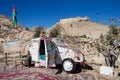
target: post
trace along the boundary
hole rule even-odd
[[[5,64],[8,65],[7,58],[7,53],[5,53]]]
[[[17,52],[19,53],[19,57],[22,58],[21,53],[21,51]]]

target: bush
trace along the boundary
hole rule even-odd
[[[107,45],[111,46],[114,46],[113,42],[115,41],[113,40],[119,40],[119,36],[120,32],[119,28],[115,25],[111,25],[109,26],[109,30],[107,34],[108,35],[103,36],[102,33],[100,37],[100,42],[104,45],[109,46]]]
[[[41,26],[40,26],[36,28],[35,31],[34,38],[35,38],[39,37],[42,31],[44,31],[44,28]]]
[[[60,34],[60,27],[58,26],[55,27],[50,30],[50,36],[53,37],[58,37]]]

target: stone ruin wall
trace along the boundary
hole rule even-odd
[[[68,23],[76,21],[89,21],[90,20],[89,17],[85,16],[86,17],[82,17],[70,18],[62,19],[61,18],[60,23],[66,23],[67,22]]]

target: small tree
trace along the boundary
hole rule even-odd
[[[113,45],[113,41],[117,39],[118,37],[119,31],[116,25],[112,25],[108,28],[110,29],[107,35],[106,36],[106,41],[107,45],[111,45],[112,46]]]
[[[116,25],[112,25],[108,28],[110,29],[108,33],[110,34],[108,35],[117,36],[119,33],[119,31]]]
[[[59,26],[57,26],[53,28],[50,30],[50,36],[53,37],[58,37],[60,35],[60,31],[61,31]]]
[[[42,31],[44,31],[44,28],[41,26],[40,26],[36,28],[35,31],[34,38],[35,38],[39,37]]]
[[[100,41],[104,46],[105,44],[105,40],[103,34],[101,34],[100,37]]]
[[[100,42],[105,46],[112,46],[110,47],[115,46],[113,44],[114,40],[120,40],[120,32],[119,28],[115,25],[114,26],[113,24],[109,26],[109,30],[107,34],[108,35],[103,36],[101,33],[100,38]]]

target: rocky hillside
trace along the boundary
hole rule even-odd
[[[64,35],[65,35],[80,36],[85,34],[86,36],[91,37],[99,38],[100,34],[101,34],[105,35],[108,30],[109,30],[108,26],[101,24],[96,23],[91,21],[90,20],[88,17],[82,17],[84,18],[80,17],[75,17],[77,18],[73,18],[61,19],[60,22],[59,22],[52,26],[52,28],[58,26],[62,28],[62,32],[60,32]],[[49,34],[49,32],[51,28],[50,27],[47,31]]]
[[[18,24],[17,23],[17,28],[13,27],[12,24],[12,19],[6,16],[2,15],[0,15],[0,53],[3,53],[2,45],[4,44],[2,44],[4,40],[5,42],[5,40],[8,41],[20,39],[22,40],[22,43],[26,43],[28,41],[33,37],[34,31],[27,29]]]

